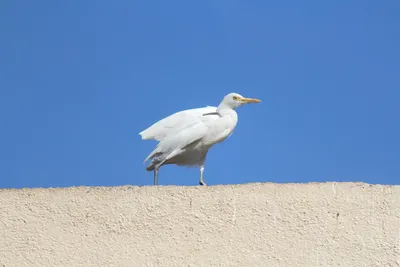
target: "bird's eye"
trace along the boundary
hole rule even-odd
[[[234,101],[238,100],[238,97],[237,96],[233,96],[233,100],[236,100]]]

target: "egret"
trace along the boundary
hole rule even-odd
[[[224,97],[218,107],[208,106],[202,108],[198,108],[180,111],[160,120],[141,132],[139,134],[143,140],[154,140],[159,141],[156,147],[148,156],[144,162],[151,160],[150,164],[146,168],[147,171],[154,171],[154,185],[158,185],[158,173],[161,166],[169,164],[174,164],[180,166],[185,166],[200,167],[200,185],[206,185],[203,175],[207,153],[212,146],[223,141],[232,134],[237,123],[238,117],[235,108],[248,103],[257,103],[262,102],[258,99],[244,97],[236,93],[230,93]]]

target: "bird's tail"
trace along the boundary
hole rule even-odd
[[[163,162],[164,161],[164,157],[161,156],[163,155],[159,155],[155,157],[154,157],[146,168],[147,171],[152,171],[157,167],[159,167],[159,164]]]
[[[155,168],[156,164],[154,164],[154,159],[146,168],[147,171],[153,171]]]

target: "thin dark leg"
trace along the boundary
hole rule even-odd
[[[158,185],[158,174],[159,170],[160,169],[156,168],[154,170],[154,185]]]
[[[199,184],[202,186],[207,185],[204,180],[203,173],[204,175],[204,164],[200,166],[200,179]]]

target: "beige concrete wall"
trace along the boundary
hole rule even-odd
[[[144,266],[325,266],[400,266],[400,186],[388,186],[348,183],[281,184],[266,183],[227,186],[193,187],[81,187],[53,189],[0,190],[0,267],[49,266],[116,266],[121,267]]]

